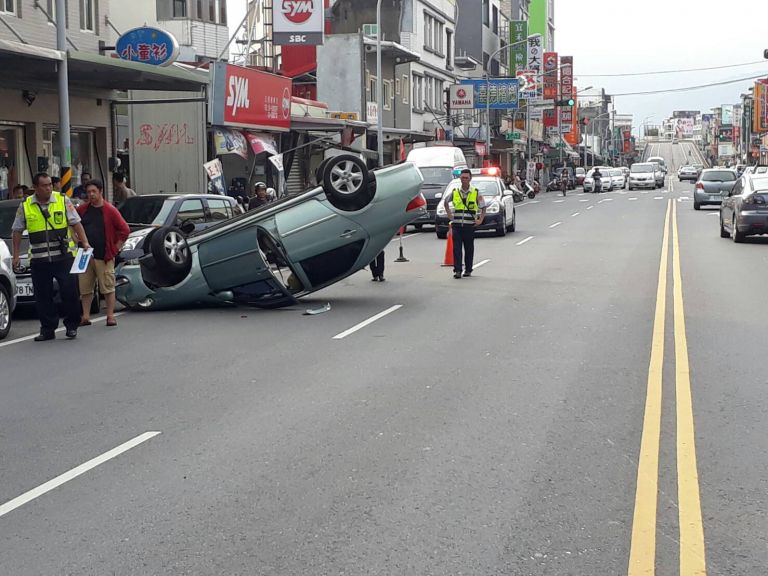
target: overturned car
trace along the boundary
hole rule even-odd
[[[250,212],[197,232],[186,222],[154,229],[145,237],[141,256],[122,263],[117,268],[117,300],[131,309],[165,309],[198,305],[238,304],[269,308],[291,305],[300,297],[323,288],[361,270],[386,246],[399,229],[426,213],[426,202],[420,191],[422,180],[419,170],[410,162],[369,171],[361,159],[352,154],[343,154],[326,160],[317,171],[323,185],[299,194],[290,195]]]

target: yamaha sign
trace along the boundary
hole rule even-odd
[[[324,15],[324,0],[273,0],[273,42],[277,45],[318,45],[323,43]]]
[[[452,110],[461,109],[470,109],[474,108],[474,89],[470,86],[460,84],[450,85],[449,94],[450,106]]]

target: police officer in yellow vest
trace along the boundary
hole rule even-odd
[[[463,169],[460,174],[461,187],[453,189],[452,194],[445,195],[444,204],[447,215],[451,223],[451,231],[453,239],[454,278],[458,279],[462,278],[462,246],[464,253],[464,277],[470,277],[473,267],[475,227],[481,225],[485,217],[486,211],[484,200],[476,188],[471,186],[471,173],[470,169]]]
[[[57,281],[61,300],[67,339],[75,338],[80,320],[80,307],[77,276],[70,273],[75,249],[72,230],[84,250],[90,247],[77,211],[69,198],[53,190],[50,175],[39,172],[33,179],[35,192],[19,206],[12,228],[13,252],[13,268],[19,269],[22,236],[24,229],[28,231],[30,246],[30,267],[38,316],[41,324],[40,334],[33,340],[42,341],[54,339],[59,322],[59,316],[54,300],[53,279]]]

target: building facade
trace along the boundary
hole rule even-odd
[[[547,51],[554,51],[555,41],[555,0],[530,0],[528,9],[529,15],[529,34],[541,34]]]

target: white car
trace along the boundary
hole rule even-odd
[[[4,241],[0,238],[0,340],[4,339],[10,332],[12,321],[12,315],[15,308],[16,298],[16,284],[15,275],[12,268],[12,255]]]
[[[620,169],[616,168],[609,171],[612,184],[612,189],[622,189],[625,187],[626,181],[623,171]]]
[[[596,192],[610,192],[613,188],[613,182],[610,173],[612,169],[609,167],[597,167],[601,175],[601,189]],[[593,168],[586,174],[583,186],[584,192],[595,192],[594,187],[594,180],[593,176],[595,168]]]
[[[629,180],[629,191],[634,190],[636,188],[644,188],[655,189],[658,187],[657,176],[662,176],[657,163],[646,162],[644,163],[636,163],[631,166]]]

